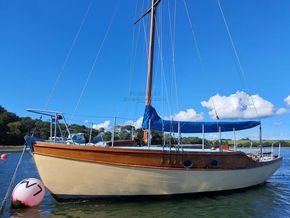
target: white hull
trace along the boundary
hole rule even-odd
[[[60,198],[77,198],[82,196],[87,198],[96,197],[132,196],[167,195],[191,193],[209,192],[230,190],[244,188],[256,185],[262,183],[276,171],[280,165],[281,159],[265,166],[247,169],[231,170],[185,170],[164,169],[135,167],[110,165],[71,160],[46,156],[35,154],[35,161],[42,180],[51,193]]]

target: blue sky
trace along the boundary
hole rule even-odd
[[[42,108],[62,111],[68,113],[73,122],[83,123],[87,120],[96,124],[105,122],[115,116],[124,118],[137,119],[143,116],[147,65],[148,18],[138,24],[132,24],[150,5],[150,0],[109,0],[105,1],[95,0],[64,0],[60,1],[50,0],[39,1],[35,0],[20,1],[12,0],[0,0],[0,69],[1,81],[0,104],[19,115],[37,117],[25,111],[26,108]],[[265,138],[290,138],[290,107],[285,100],[290,94],[290,13],[290,2],[286,0],[273,1],[243,0],[220,0],[244,73],[240,72],[218,4],[217,0],[187,0],[187,5],[199,52],[194,41],[183,0],[163,0],[158,9],[157,37],[154,73],[154,105],[162,116],[184,119],[199,120],[213,120],[214,104],[219,117],[229,119],[262,117]],[[241,133],[241,137],[256,137],[258,130],[253,132]],[[77,39],[72,47],[75,38],[90,4],[89,10]],[[118,119],[118,123],[124,123],[129,120]],[[172,45],[174,49],[174,65],[172,59]],[[97,56],[96,64],[91,72],[93,62]],[[251,106],[253,99],[257,112]],[[86,118],[78,115],[93,115]]]

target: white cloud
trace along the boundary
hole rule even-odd
[[[102,128],[106,129],[109,128],[110,124],[110,121],[108,120],[102,123],[96,124],[93,125],[93,129],[94,129],[98,130]]]
[[[165,117],[165,119],[169,120],[174,119],[172,120],[183,121],[202,121],[204,118],[203,113],[197,113],[194,109],[190,108],[185,111],[181,111],[176,114],[172,116],[172,115],[168,117]]]
[[[284,100],[287,105],[290,106],[290,95],[288,95]]]
[[[138,129],[142,127],[143,117],[141,117],[135,121],[130,120],[125,123],[125,125],[131,125],[135,127],[135,129]]]
[[[215,111],[216,111],[220,119],[232,119],[243,118],[250,119],[248,118],[268,117],[274,115],[275,111],[272,103],[264,99],[258,95],[253,95],[251,96],[246,93],[242,91],[237,91],[236,93],[228,96],[222,96],[218,94],[214,96],[210,97],[208,101],[201,101],[201,105],[209,109],[209,114],[211,118],[216,119]]]
[[[288,110],[284,108],[279,108],[276,112],[277,115],[282,115],[288,112]]]
[[[137,129],[142,127],[143,117],[141,117],[134,123],[134,127]]]

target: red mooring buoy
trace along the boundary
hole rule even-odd
[[[4,154],[1,154],[1,158],[2,160],[7,159],[8,155],[6,153],[2,153]]]

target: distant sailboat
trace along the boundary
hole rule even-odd
[[[231,151],[219,149],[215,150],[205,148],[203,143],[202,149],[183,148],[178,144],[174,150],[169,147],[158,147],[150,146],[150,131],[154,130],[166,132],[185,133],[204,133],[236,131],[252,128],[261,125],[259,121],[217,122],[192,122],[163,120],[157,113],[151,103],[155,25],[156,8],[161,0],[152,0],[152,6],[140,19],[148,14],[151,14],[150,31],[150,36],[146,98],[146,105],[142,128],[144,128],[148,141],[148,146],[144,147],[124,146],[114,146],[114,138],[109,146],[104,147],[92,145],[83,146],[73,141],[67,125],[65,125],[69,136],[66,140],[57,140],[57,133],[60,120],[65,120],[62,112],[35,110],[30,109],[30,111],[51,117],[50,141],[38,140],[31,137],[26,137],[27,144],[31,145],[35,162],[41,178],[47,188],[56,199],[61,200],[71,199],[112,198],[122,198],[175,195],[233,190],[254,186],[262,183],[278,169],[282,161],[282,157],[271,155],[265,156],[262,152],[258,155],[250,154],[235,150]]]

